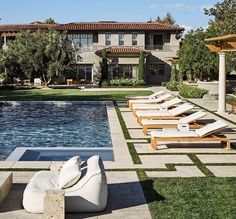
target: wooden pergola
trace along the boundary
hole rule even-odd
[[[225,61],[226,53],[229,52],[236,51],[236,34],[232,34],[228,35],[216,37],[205,39],[206,42],[210,42],[214,43],[210,45],[205,45],[213,52],[215,52],[219,54],[219,93],[218,108],[218,112],[221,113],[225,113],[226,111],[226,66]]]

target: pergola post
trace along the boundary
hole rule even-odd
[[[218,109],[218,113],[225,113],[226,111],[226,68],[225,59],[226,53],[224,52],[220,52],[218,53],[219,55],[219,92]]]

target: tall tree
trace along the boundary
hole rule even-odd
[[[178,54],[180,58],[178,62],[179,64],[180,73],[186,75],[188,80],[191,81],[198,79],[202,79],[204,73],[208,78],[212,78],[214,76],[218,73],[217,55],[213,53],[209,50],[207,48],[205,45],[205,41],[204,40],[208,37],[208,33],[203,29],[200,28],[195,31],[191,31],[185,35],[185,38],[183,44],[180,49],[178,53]]]
[[[54,19],[50,17],[51,18],[47,18],[44,22],[44,23],[49,24],[56,24],[55,20]]]
[[[170,12],[167,12],[166,17],[165,15],[162,19],[160,16],[157,16],[156,20],[155,18],[155,22],[166,24],[174,25],[175,24],[175,20],[173,16],[172,16]]]
[[[107,53],[106,49],[103,49],[102,52],[102,60],[100,62],[101,80],[101,81],[106,80],[108,80],[108,64]]]
[[[214,18],[210,20],[209,25],[207,29],[208,34],[213,37],[216,36],[231,34],[235,34],[236,32],[236,15],[235,17],[236,11],[236,0],[224,0],[223,2],[215,4],[214,7],[207,9],[204,10],[206,15],[207,15]],[[236,70],[236,61],[235,63],[236,57],[236,53],[232,52],[227,54],[227,61],[226,59],[227,65],[226,65],[228,73],[229,72],[235,70]]]
[[[139,56],[139,60],[138,73],[138,78],[139,80],[143,80],[144,78],[145,65],[144,60],[145,62],[144,53],[145,52],[141,51]]]

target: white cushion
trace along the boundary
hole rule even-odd
[[[129,103],[134,103],[132,104],[137,103],[158,103],[163,101],[172,96],[170,95],[172,94],[164,94],[166,95],[159,96],[159,97],[155,99],[151,99],[137,100],[130,100]]]
[[[190,123],[207,115],[206,114],[206,113],[201,111],[197,111],[199,112],[196,112],[180,119],[179,122],[184,123]]]
[[[160,106],[159,104],[135,104],[131,107],[133,107],[133,109],[157,109],[158,110]]]
[[[58,181],[59,187],[59,188],[64,189],[72,186],[80,179],[81,175],[81,169],[80,164],[81,166],[81,161],[80,156],[77,156],[70,158],[63,166],[60,172]]]
[[[166,101],[159,106],[163,106],[168,108],[172,106],[182,102],[182,100],[178,98],[173,98],[173,99]]]
[[[174,137],[198,137],[198,135],[193,131],[180,131],[176,129],[169,129],[165,128],[167,129],[163,129],[163,131],[151,131],[150,133],[152,137],[171,137],[169,138]]]
[[[150,95],[149,94],[149,99],[151,99],[155,98],[161,94],[165,93],[163,92],[165,91],[159,91],[155,93],[154,93]]]
[[[136,114],[138,117],[143,116],[171,116],[173,115],[168,112],[170,111],[162,111],[152,110],[149,110],[145,111],[140,111],[136,112]]]
[[[145,119],[141,121],[142,125],[161,125],[163,124],[170,125],[168,124],[172,125],[173,123],[173,125],[177,124],[176,125],[178,124],[178,120],[151,120]]]
[[[193,109],[193,106],[187,103],[180,105],[175,108],[174,108],[170,110],[169,109],[169,114],[170,112],[173,116],[177,116],[182,114]]]
[[[219,120],[215,122],[207,125],[195,131],[198,136],[200,137],[204,137],[211,134],[215,133],[227,127],[229,125],[224,122]]]

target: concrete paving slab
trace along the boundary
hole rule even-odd
[[[137,121],[135,117],[129,112],[123,112],[121,113],[124,120],[127,128],[129,129],[130,128],[142,128],[142,127]]]
[[[192,160],[186,155],[139,155],[140,159],[142,163],[142,167],[149,168],[166,168],[166,164],[193,164]]]
[[[41,162],[33,161],[18,161],[14,163],[12,167],[12,168],[19,169],[38,169],[36,168],[40,169],[38,168],[46,169],[50,167],[51,162],[45,161],[39,161]]]
[[[132,139],[150,139],[151,137],[150,136],[146,136],[143,134],[142,129],[129,129],[128,131]]]
[[[14,161],[0,161],[0,169],[7,169],[12,167],[14,163]]]
[[[138,143],[147,143],[148,141],[144,139],[127,139],[126,142],[129,143],[135,143],[133,142]]]
[[[83,213],[79,214],[67,214],[66,218],[76,219],[81,218],[139,218],[139,212],[143,218],[152,219],[145,199],[143,193],[142,189],[135,171],[121,172],[111,172],[107,171],[106,173],[108,182],[109,195],[108,200],[108,205],[106,210],[102,212],[98,213],[88,214]],[[25,188],[26,184],[23,184],[16,181],[7,197],[4,201],[0,208],[0,218],[15,218],[19,219],[29,218],[34,219],[43,218],[43,214],[30,214],[25,211],[22,206],[22,202],[23,192]]]
[[[147,176],[150,177],[204,177],[205,175],[195,166],[175,166],[176,170],[177,171],[146,171]]]
[[[176,145],[179,147],[168,148],[167,145],[170,146],[172,145],[168,144],[161,144],[158,148],[158,150],[154,151],[151,146],[150,143],[146,143],[138,142],[139,143],[134,143],[134,146],[138,154],[142,153],[146,153],[151,154],[156,153],[160,154],[165,153],[189,153],[203,153],[207,154],[218,153],[232,154],[236,154],[236,150],[226,150],[226,149],[221,147],[221,145],[217,145],[220,147],[216,148],[215,146],[217,146],[214,144],[209,146],[209,144],[205,144],[205,148],[203,144],[194,144],[195,148],[192,148],[193,144],[183,144],[181,148],[181,144]]]
[[[204,163],[236,163],[236,155],[230,155],[232,154],[228,155],[229,154],[225,155],[197,155],[197,156],[203,164]]]
[[[236,166],[205,166],[217,177],[236,177]]]

